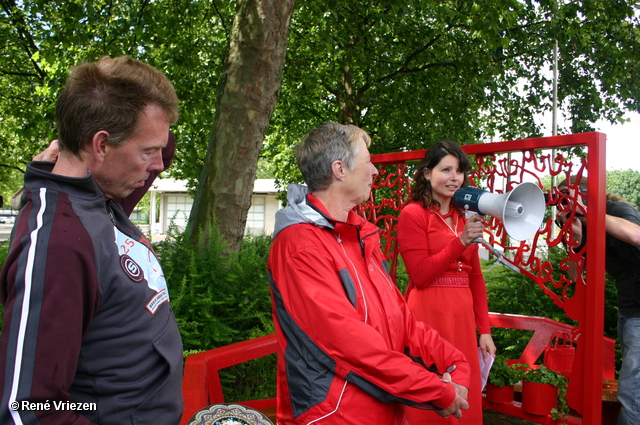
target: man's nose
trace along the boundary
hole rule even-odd
[[[151,171],[160,171],[160,172],[164,170],[164,166],[162,158],[162,152],[160,151],[155,155],[154,155],[151,163],[149,169]]]

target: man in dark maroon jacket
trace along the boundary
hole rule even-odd
[[[148,242],[118,202],[151,185],[149,179],[165,169],[162,151],[169,145],[169,126],[178,119],[178,100],[171,82],[158,71],[139,61],[124,56],[81,65],[73,69],[56,105],[59,151],[56,162],[33,161],[27,166],[21,212],[14,226],[8,255],[0,273],[0,302],[5,306],[0,353],[0,424],[152,424],[177,425],[183,410],[181,389],[182,369],[182,345],[162,270]]]

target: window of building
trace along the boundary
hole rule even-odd
[[[246,233],[250,233],[255,235],[264,233],[265,223],[265,218],[266,196],[252,196],[252,204],[248,212],[245,230]]]
[[[185,229],[187,221],[189,217],[193,202],[193,200],[188,194],[166,194],[166,216],[169,223],[173,223],[181,231]]]

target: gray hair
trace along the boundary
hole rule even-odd
[[[329,121],[309,131],[295,151],[296,162],[310,191],[327,189],[333,180],[332,165],[334,161],[340,160],[347,166],[349,170],[353,170],[354,164],[354,158],[359,154],[357,141],[363,139],[368,148],[371,143],[371,138],[365,131],[353,125],[344,125]]]

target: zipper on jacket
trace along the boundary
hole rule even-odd
[[[366,259],[365,256],[365,241],[364,239],[368,237],[376,234],[382,231],[380,230],[382,229],[377,229],[377,230],[361,237],[360,236],[360,226],[356,225],[355,226],[357,230],[357,235],[360,242],[362,256]]]
[[[114,216],[111,206],[107,203],[107,212],[110,219],[113,224],[116,228],[118,227],[116,222]]]

